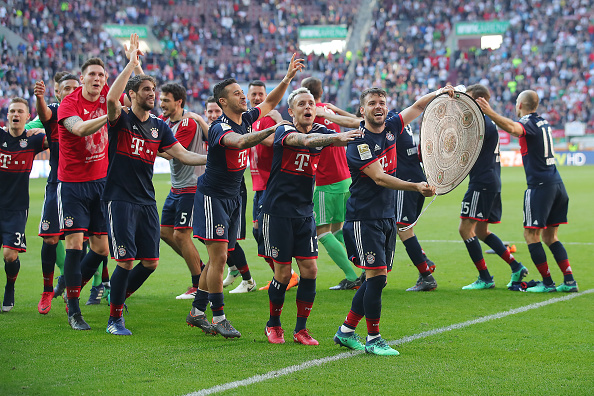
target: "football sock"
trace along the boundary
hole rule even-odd
[[[95,252],[90,248],[87,253],[82,260],[80,264],[81,276],[81,288],[85,286],[88,281],[92,278],[97,271],[103,260],[107,256],[100,255]]]
[[[228,252],[227,264],[231,266],[232,265],[236,267],[238,271],[239,270],[243,280],[249,280],[252,278],[250,272],[248,264],[246,259],[245,254],[239,243],[236,243],[234,250]]]
[[[416,236],[417,235],[413,235],[413,236],[403,241],[407,254],[422,276],[426,276],[432,274],[427,264],[425,256]]]
[[[521,269],[521,264],[515,260],[514,256],[511,253],[505,246],[499,237],[495,233],[491,233],[485,238],[484,243],[486,244],[498,255],[505,261],[510,265],[512,272],[516,272]]]
[[[547,285],[551,285],[554,283],[551,276],[549,269],[545,252],[541,242],[537,242],[528,245],[529,250],[532,260],[537,268],[543,279],[543,283]]]
[[[95,273],[94,272],[92,286],[95,287],[101,284],[102,284],[102,276],[100,272],[99,267]]]
[[[108,266],[108,258],[106,255],[103,261],[102,271],[102,275],[101,279],[103,283],[109,282],[109,277]]]
[[[333,233],[333,234],[335,237],[343,246],[344,248],[345,242],[344,244],[343,230],[341,229],[339,230]]]
[[[382,301],[381,299],[382,291],[385,286],[387,277],[384,275],[379,275],[366,280],[367,284],[363,304],[364,304],[368,335],[373,337],[380,334],[379,327],[381,312]]]
[[[492,281],[492,277],[491,277],[486,265],[478,238],[475,236],[464,241],[469,254],[472,261],[479,272],[479,275],[482,280],[490,282]]]
[[[224,306],[224,298],[223,293],[208,293],[208,299],[210,303],[213,314],[213,323],[217,323],[225,319]]]
[[[285,299],[286,289],[289,284],[282,284],[273,277],[268,290],[270,313],[270,317],[267,323],[267,327],[281,326],[280,318]]]
[[[200,274],[196,275],[191,275],[191,277],[192,287],[197,288],[198,288],[199,281],[200,277]]]
[[[355,281],[358,277],[353,269],[344,247],[330,231],[319,236],[319,240],[327,251],[329,256],[344,273],[347,280],[351,281]]]
[[[564,276],[564,282],[573,282],[574,280],[571,267],[569,262],[568,257],[566,250],[561,242],[557,241],[549,246],[550,251],[552,252],[555,259]]]
[[[201,288],[198,288],[194,299],[192,303],[192,307],[202,312],[205,312],[208,304],[209,303],[208,296],[208,292],[200,289]]]
[[[298,285],[296,298],[297,312],[297,317],[295,331],[296,332],[306,328],[306,323],[309,316],[310,315],[315,298],[316,292],[316,279],[308,279],[301,277]]]
[[[110,285],[111,283],[110,300],[110,319],[116,319],[122,316],[122,312],[126,296],[126,292],[131,271],[124,268],[118,265],[117,264],[111,276]]]
[[[55,263],[58,268],[60,269],[61,275],[64,275],[64,269],[65,251],[63,241],[59,240],[57,245],[56,252],[56,259]]]
[[[56,258],[57,245],[54,245],[43,242],[41,250],[41,255],[42,269],[44,285],[44,292],[51,292],[53,289],[53,277]]]
[[[16,281],[18,274],[20,270],[20,259],[17,258],[15,261],[8,262],[4,259],[5,265],[5,270],[7,281],[6,285],[6,289],[10,289],[14,290],[14,285]]]
[[[64,270],[64,277],[66,288],[66,292],[69,311],[69,315],[80,312],[78,305],[78,299],[80,295],[81,283],[81,258],[83,253],[82,250],[72,249],[66,249],[65,253]]]
[[[363,302],[366,291],[367,285],[367,281],[364,281],[360,287],[356,292],[353,298],[351,308],[341,328],[341,332],[353,332],[356,328],[360,321],[363,317],[365,312]]]
[[[142,263],[138,263],[130,272],[128,283],[126,291],[126,298],[127,298],[140,288],[142,285],[155,270],[145,267]]]

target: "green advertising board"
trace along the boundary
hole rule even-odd
[[[455,32],[457,36],[480,35],[501,35],[505,33],[510,25],[510,21],[476,21],[472,22],[460,22],[455,24]]]
[[[310,25],[299,27],[299,40],[314,40],[337,39],[346,39],[347,35],[347,29],[346,25]]]
[[[148,39],[148,30],[146,25],[126,25],[108,24],[104,24],[103,27],[104,30],[113,37],[118,38],[126,38],[131,36],[129,35],[136,33],[140,39]]]

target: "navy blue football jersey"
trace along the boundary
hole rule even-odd
[[[271,170],[261,210],[268,214],[284,217],[307,217],[313,215],[313,195],[316,173],[321,153],[324,147],[300,147],[285,145],[284,140],[288,135],[300,132],[292,125],[283,125],[276,128],[273,149],[273,157]],[[310,133],[333,134],[337,133],[319,124],[314,124]]]
[[[499,134],[495,123],[487,116],[485,116],[485,135],[482,148],[477,160],[469,174],[469,188],[477,191],[481,190],[495,192],[501,192],[501,172],[500,155]]]
[[[58,179],[57,177],[59,157],[59,143],[58,120],[58,103],[53,103],[48,105],[52,113],[50,120],[42,123],[44,127],[48,141],[50,154],[49,160],[50,168],[50,172],[47,179],[47,183],[57,183]]]
[[[39,134],[27,137],[25,130],[19,137],[15,137],[0,127],[0,207],[4,210],[27,210],[29,207],[29,179],[35,156],[40,152],[44,150],[43,145],[46,135],[44,134]]]
[[[151,114],[147,120],[142,123],[131,110],[127,113],[123,111],[115,123],[109,123],[108,131],[109,135],[109,167],[102,199],[106,201],[122,201],[142,205],[156,204],[154,188],[152,181],[155,157],[159,151],[163,151],[171,147],[177,142],[171,130],[162,120]]]
[[[549,123],[536,113],[532,113],[523,117],[518,121],[524,131],[523,135],[519,138],[523,163],[528,186],[531,187],[544,184],[554,184],[562,181],[555,164],[555,160],[552,133]]]
[[[379,186],[363,172],[364,168],[375,162],[379,161],[385,173],[389,175],[395,176],[397,167],[396,144],[397,136],[403,132],[403,122],[401,116],[398,114],[386,120],[384,130],[378,134],[368,131],[364,126],[364,122],[360,124],[360,129],[365,135],[349,142],[347,148],[347,160],[352,180],[350,191],[351,195],[347,201],[346,212],[346,220],[352,221],[357,220],[391,218],[395,216],[395,190],[390,189]]]
[[[227,199],[239,196],[239,192],[242,178],[248,162],[250,148],[244,149],[238,149],[224,146],[222,139],[227,133],[234,132],[243,135],[252,132],[252,124],[257,120],[260,115],[260,109],[255,107],[242,114],[242,122],[240,126],[228,118],[224,113],[210,125],[208,133],[208,155],[205,173],[197,179],[197,187],[202,194],[214,197]]]

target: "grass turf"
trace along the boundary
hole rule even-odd
[[[55,299],[49,315],[39,315],[36,308],[42,289],[40,255],[41,238],[36,237],[45,180],[31,180],[31,210],[27,229],[28,253],[21,255],[21,269],[16,285],[16,308],[0,316],[0,394],[184,394],[345,352],[332,343],[332,337],[348,311],[353,292],[327,290],[344,277],[320,245],[317,296],[308,326],[321,345],[313,348],[295,344],[290,340],[295,320],[295,288],[288,292],[282,318],[287,344],[269,345],[263,333],[268,314],[267,292],[233,295],[225,294],[226,314],[243,335],[234,341],[206,335],[184,323],[191,301],[174,299],[190,285],[190,276],[182,259],[163,243],[159,268],[130,300],[126,323],[133,337],[116,337],[105,334],[109,306],[82,306],[83,315],[93,330],[79,333],[69,329],[62,299]],[[358,355],[232,390],[226,394],[261,394],[267,392],[307,395],[365,392],[371,382],[374,390],[389,394],[593,394],[592,376],[594,333],[593,293],[567,301],[397,345],[402,356],[392,358]],[[460,287],[475,281],[477,273],[458,234],[460,202],[466,188],[464,184],[446,196],[438,197],[414,229],[429,257],[437,263],[438,290],[426,293],[412,293],[403,291],[414,283],[418,273],[398,241],[394,266],[383,295],[381,331],[384,338],[393,340],[566,295],[511,293],[505,289],[510,273],[509,266],[495,255],[484,255],[496,283],[496,289],[464,292]],[[560,227],[560,239],[564,242],[581,292],[594,287],[591,264],[594,210],[591,202],[594,167],[560,167],[570,198],[569,225]],[[490,230],[518,247],[516,257],[531,271],[527,279],[540,279],[523,241],[522,203],[525,180],[522,168],[503,168],[503,220]],[[261,287],[272,277],[269,267],[256,255],[256,246],[249,234],[243,245],[254,278]],[[154,176],[159,208],[169,189],[168,175]],[[546,248],[553,279],[560,283],[562,276]],[[82,304],[88,296],[88,286],[82,291]],[[360,324],[358,333],[365,336],[365,323]],[[207,256],[203,245],[197,244],[200,254]],[[110,274],[115,262],[109,261]]]

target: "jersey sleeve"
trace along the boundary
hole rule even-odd
[[[255,122],[257,121],[260,116],[261,113],[259,107],[255,107],[242,114],[242,120],[249,125],[251,125]]]
[[[233,131],[230,125],[220,122],[222,123],[217,123],[213,125],[209,128],[208,135],[208,144],[211,148],[219,145],[224,147],[222,140],[225,135]]]
[[[60,124],[67,118],[74,116],[80,117],[76,104],[76,98],[79,96],[77,95],[70,94],[63,99],[58,109],[58,121]]]
[[[45,150],[43,146],[44,140],[45,142],[46,135],[42,133],[36,135],[32,135],[29,139],[32,141],[34,149],[36,154]]]
[[[404,129],[404,125],[401,114],[399,113],[395,114],[393,114],[392,117],[387,118],[385,122],[386,127],[392,131],[398,134],[402,133]]]
[[[288,135],[299,132],[291,125],[281,125],[275,130],[274,146],[280,145],[280,146],[284,145],[284,141]]]
[[[175,137],[183,147],[187,149],[195,137],[198,130],[198,125],[195,120],[188,118],[184,118],[186,119],[181,120]]]
[[[347,158],[347,162],[352,166],[360,170],[363,169],[379,159],[377,157],[371,149],[368,142],[363,138],[358,138],[348,143],[346,152]]]
[[[29,130],[35,128],[44,128],[44,126],[40,119],[39,120],[39,116],[36,116],[32,121],[28,122],[25,126],[25,130]]]
[[[159,120],[160,124],[160,127],[163,129],[163,133],[159,148],[159,151],[162,152],[170,148],[177,143],[178,143],[178,141],[173,134],[172,130],[161,120]]]

